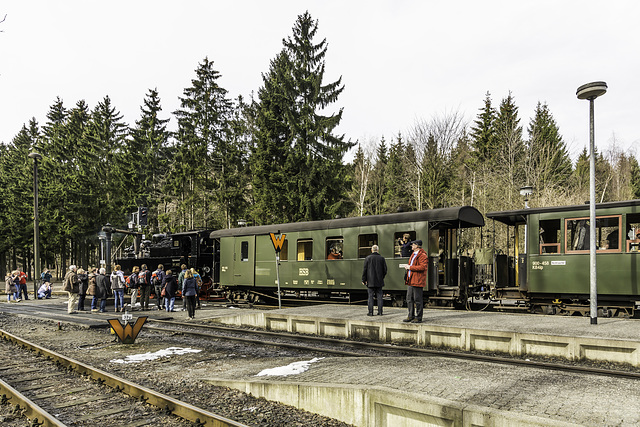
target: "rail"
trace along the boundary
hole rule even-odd
[[[246,425],[226,418],[219,415],[202,409],[118,377],[30,342],[8,332],[0,329],[0,337],[32,351],[51,360],[76,371],[117,390],[136,398],[143,400],[147,403],[162,409],[167,412],[205,427],[247,427]],[[38,418],[39,422],[44,422],[52,426],[60,426],[65,425],[51,419],[35,404],[27,399],[22,403],[30,415],[30,419]],[[22,400],[21,394],[7,385],[6,390],[18,401]],[[4,390],[6,384],[2,384]]]

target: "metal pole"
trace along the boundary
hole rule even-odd
[[[36,152],[32,152],[27,155],[34,160],[34,173],[33,171],[34,181],[33,185],[34,187],[34,278],[33,276],[34,284],[34,299],[37,299],[38,284],[38,280],[40,277],[40,260],[39,237],[38,194],[38,160],[42,159],[42,156]]]
[[[105,243],[106,249],[105,258],[106,266],[105,264],[106,271],[106,275],[111,275],[111,254],[112,234],[115,229],[108,223],[101,228],[105,233],[105,239],[106,245]]]
[[[597,294],[596,261],[596,222],[595,193],[595,147],[594,124],[594,98],[589,99],[590,109],[590,204],[589,202],[590,210],[590,310],[591,324],[597,324]]]
[[[38,284],[38,280],[40,277],[40,256],[39,233],[39,218],[38,195],[38,169],[37,158],[34,158],[34,299],[37,299]]]
[[[596,220],[595,197],[595,142],[594,119],[594,99],[606,93],[608,87],[606,83],[601,81],[586,84],[579,87],[576,92],[577,99],[584,99],[589,100],[590,106],[590,199],[589,203],[590,209],[590,276],[590,308],[591,324],[597,324],[597,296],[596,241]]]
[[[279,255],[279,251],[277,252],[276,253],[276,267],[277,281],[277,285],[278,299],[279,309],[281,309],[281,299],[280,286],[279,271],[280,259]]]

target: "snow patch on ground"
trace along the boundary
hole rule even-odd
[[[309,369],[310,365],[323,359],[324,358],[315,358],[309,361],[304,361],[294,362],[288,365],[274,368],[266,369],[263,370],[255,376],[283,376],[294,375],[302,373]]]
[[[199,350],[190,348],[171,347],[161,350],[154,352],[149,352],[141,354],[131,355],[127,356],[123,359],[114,359],[110,360],[110,363],[119,363],[123,364],[132,363],[138,363],[150,360],[154,360],[165,357],[169,357],[173,355],[181,355],[189,353],[197,353],[203,350]]]

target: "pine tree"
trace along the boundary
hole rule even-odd
[[[130,166],[131,161],[126,150],[128,130],[128,125],[123,121],[123,117],[111,103],[110,97],[106,96],[103,100],[97,104],[91,113],[91,118],[87,126],[85,140],[92,154],[93,160],[98,163],[93,165],[95,191],[100,194],[101,208],[103,212],[103,220],[109,222],[113,225],[122,225],[126,224],[127,215],[137,207],[136,198],[136,186],[131,186],[132,178]]]
[[[317,32],[318,25],[307,12],[299,16],[293,28],[293,35],[283,41],[284,49],[271,64],[271,70],[263,79],[264,85],[259,94],[260,103],[257,107],[256,140],[252,157],[253,184],[257,215],[266,220],[279,216],[281,222],[328,218],[346,211],[345,198],[347,169],[342,162],[343,156],[354,144],[332,134],[342,118],[342,108],[337,113],[327,116],[319,113],[336,101],[343,89],[341,79],[328,84],[323,84],[327,44],[325,39],[316,44],[312,41]],[[275,168],[282,171],[280,176],[275,176],[274,184],[265,178],[273,166],[272,159],[275,152],[280,152],[283,165]]]
[[[496,131],[495,126],[496,112],[491,103],[490,93],[486,92],[484,105],[477,117],[471,130],[472,145],[474,149],[474,156],[478,162],[483,162],[492,158],[497,150]]]
[[[229,120],[232,108],[231,102],[227,97],[227,90],[217,84],[221,74],[213,68],[213,62],[206,57],[196,70],[196,78],[191,80],[192,86],[183,90],[184,97],[180,97],[181,108],[174,113],[178,120],[178,130],[175,136],[178,144],[171,174],[167,183],[171,193],[176,197],[178,218],[182,221],[176,225],[182,229],[193,229],[199,227],[221,226],[229,223],[229,212],[227,204],[230,198],[227,171],[223,169],[215,172],[212,164],[223,164],[230,160],[226,155],[236,155],[229,143]],[[210,201],[213,201],[217,209],[211,209]],[[214,216],[218,212],[222,212],[223,218]]]
[[[158,207],[161,203],[162,193],[161,189],[164,182],[164,177],[169,165],[171,154],[168,145],[170,133],[167,129],[168,119],[163,119],[159,116],[162,110],[161,103],[157,89],[150,89],[144,99],[140,119],[136,121],[135,127],[130,131],[131,139],[127,141],[128,158],[133,161],[128,163],[132,168],[131,175],[136,180],[131,184],[136,188],[139,205],[148,207],[149,216],[148,221],[150,227],[159,231],[157,217]]]
[[[522,128],[519,123],[518,112],[518,108],[515,104],[511,92],[507,97],[502,100],[496,120],[494,124],[496,132],[497,151],[495,159],[496,163],[495,169],[497,181],[500,182],[500,187],[505,189],[506,198],[505,202],[506,206],[512,207],[514,202],[514,196],[518,188],[525,184],[524,167],[524,143],[522,139]]]
[[[386,169],[385,180],[385,190],[384,203],[385,211],[391,213],[400,210],[407,210],[410,204],[409,189],[408,182],[411,177],[407,174],[407,170],[405,160],[405,148],[402,135],[399,133],[394,144],[390,147],[389,157]]]
[[[572,170],[571,160],[558,128],[546,104],[537,103],[534,117],[530,122],[528,130],[529,138],[527,146],[527,161],[528,165],[526,169],[528,177],[527,183],[538,188],[544,188],[550,186],[565,186]]]
[[[368,209],[371,214],[378,215],[384,213],[385,182],[386,166],[387,168],[388,159],[386,143],[383,136],[377,148],[375,162],[372,169],[370,179],[370,190],[368,193]]]

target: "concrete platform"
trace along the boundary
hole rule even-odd
[[[600,318],[597,325],[590,325],[590,318],[492,312],[480,312],[431,309],[425,311],[422,324],[402,323],[407,314],[405,308],[385,308],[385,315],[368,317],[366,307],[342,305],[320,305],[249,313],[241,312],[228,317],[220,317],[215,320],[224,324],[256,327],[270,330],[372,340],[387,343],[441,347],[473,351],[489,351],[521,356],[533,355],[565,358],[569,360],[595,360],[629,364],[640,367],[640,320],[619,318]]]
[[[528,425],[639,425],[640,388],[636,380],[613,379],[605,377],[431,357],[356,359],[331,357],[311,364],[309,370],[301,374],[284,377],[255,377],[263,369],[272,367],[267,362],[220,374],[209,382],[239,389],[272,400],[276,400],[360,426],[401,426],[446,425],[465,426]],[[407,309],[385,308],[385,316],[368,317],[363,306],[324,305],[252,313],[240,311],[232,316],[217,317],[214,322],[296,332],[347,337],[363,337],[391,343],[424,344],[474,350],[500,351],[512,354],[530,354],[619,361],[638,365],[640,321],[628,319],[598,319],[598,325],[591,325],[589,318],[440,310],[426,310],[421,324],[402,323]]]

